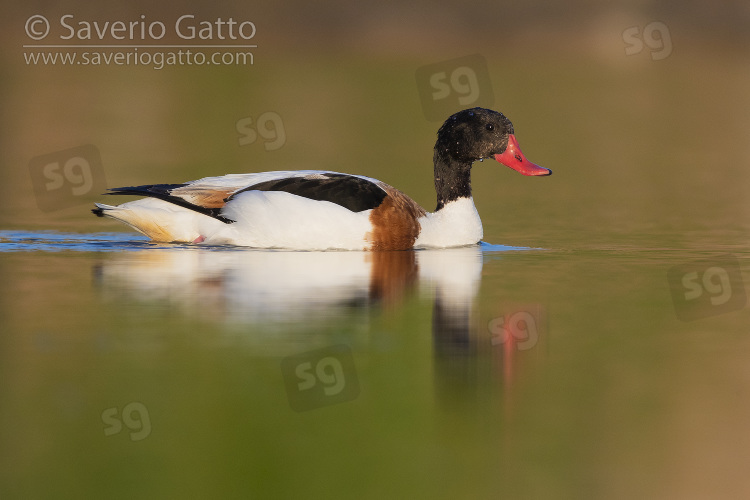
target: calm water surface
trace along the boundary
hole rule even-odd
[[[0,418],[6,490],[16,497],[151,497],[173,496],[230,497],[243,494],[292,498],[310,495],[362,498],[407,497],[525,496],[553,498],[636,497],[689,488],[695,468],[707,468],[727,482],[738,481],[750,456],[748,421],[750,416],[748,310],[744,296],[749,254],[736,248],[583,248],[541,249],[492,245],[446,250],[403,252],[290,252],[153,244],[130,233],[71,233],[4,231],[0,233],[4,327]],[[691,282],[692,271],[705,295],[687,301]]]
[[[538,2],[461,4],[421,10],[408,4],[343,9],[337,4],[210,2],[196,10],[206,19],[252,19],[258,26],[257,64],[247,66],[36,66],[24,64],[25,22],[40,13],[53,21],[52,44],[61,11],[21,2],[0,19],[0,279],[0,499],[68,498],[637,499],[750,499],[750,211],[747,133],[750,128],[750,56],[740,3],[667,5],[638,2],[596,6],[576,1],[558,11]],[[461,249],[383,253],[258,251],[236,248],[154,244],[114,222],[95,218],[89,211],[105,187],[182,182],[212,175],[273,170],[322,169],[372,176],[399,188],[428,209],[434,207],[432,152],[439,123],[426,115],[422,97],[436,94],[415,76],[437,64],[447,83],[461,57],[484,85],[480,100],[508,115],[525,156],[555,172],[551,177],[527,179],[490,160],[474,164],[472,188],[488,245]],[[70,9],[76,20],[173,22],[191,9],[123,2]],[[62,184],[48,177],[82,154],[93,167],[89,185],[73,161]],[[654,35],[637,55],[626,52],[634,30]]]

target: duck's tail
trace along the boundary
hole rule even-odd
[[[105,204],[96,203],[94,204],[98,207],[96,208],[91,210],[92,213],[98,217],[105,217],[105,211],[109,210],[113,210],[117,208],[116,206],[113,206]]]
[[[155,198],[144,198],[144,199],[115,206],[100,203],[96,203],[96,208],[91,210],[97,217],[108,217],[124,223],[155,241],[160,242],[193,242],[201,236],[198,227],[202,221],[198,219],[208,219],[209,222],[215,221],[206,216]],[[224,224],[216,220],[215,224]]]

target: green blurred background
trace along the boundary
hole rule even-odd
[[[92,283],[92,269],[116,256],[32,252],[2,255],[2,440],[0,486],[3,498],[164,497],[168,496],[369,498],[426,496],[449,498],[746,498],[750,493],[748,309],[694,322],[677,322],[667,286],[667,269],[691,259],[732,252],[746,269],[750,213],[747,133],[750,125],[750,7],[743,2],[598,2],[577,0],[550,5],[545,2],[354,3],[254,2],[153,3],[5,2],[0,19],[0,230],[91,232],[130,230],[90,215],[88,203],[45,213],[37,205],[28,165],[36,157],[92,143],[99,150],[108,186],[181,181],[229,173],[294,169],[326,169],[374,176],[405,191],[428,209],[433,209],[432,151],[439,122],[426,119],[416,76],[418,69],[478,53],[486,61],[494,104],[513,121],[518,140],[528,158],[555,171],[550,178],[524,178],[491,161],[474,166],[474,195],[489,243],[546,248],[548,252],[517,253],[486,259],[476,315],[486,323],[506,302],[542,302],[550,316],[548,357],[526,364],[513,390],[486,379],[489,360],[479,357],[469,383],[456,383],[465,394],[441,409],[433,399],[432,299],[409,295],[400,307],[329,319],[316,331],[324,346],[345,338],[354,342],[364,390],[357,401],[299,415],[290,411],[278,381],[279,360],[210,316],[217,311],[188,314],[172,303],[104,300]],[[67,13],[86,21],[162,20],[169,28],[176,18],[252,20],[257,28],[252,66],[122,66],[74,67],[26,65],[24,23],[38,13],[54,21]],[[102,435],[101,410],[141,399],[147,405],[156,429],[143,442]],[[242,146],[237,122],[265,114],[279,118],[286,138],[278,149],[267,150],[262,139]],[[124,348],[104,357],[90,347],[103,331]],[[634,26],[640,38],[654,21],[667,27],[632,55]],[[49,353],[33,347],[40,332],[58,339]],[[356,344],[363,329],[372,344]]]
[[[33,157],[90,143],[100,149],[108,186],[155,182],[175,182],[224,173],[303,168],[328,169],[372,175],[401,188],[430,209],[434,206],[430,153],[438,123],[425,120],[415,76],[417,68],[477,53],[487,61],[495,107],[514,122],[525,155],[560,174],[551,182],[522,179],[486,165],[474,170],[477,205],[501,199],[496,226],[485,216],[490,242],[507,235],[516,243],[540,244],[542,231],[590,231],[585,240],[591,242],[602,229],[619,228],[623,243],[632,239],[632,224],[668,221],[676,233],[723,224],[725,202],[743,205],[748,150],[741,146],[748,119],[747,8],[740,2],[709,3],[621,2],[617,3],[569,2],[555,6],[534,2],[449,3],[445,5],[385,3],[370,6],[346,3],[210,3],[162,6],[143,3],[86,5],[77,3],[33,4],[4,8],[2,38],[2,93],[3,225],[20,227],[39,226],[85,230],[104,227],[80,209],[42,215],[35,208],[27,166]],[[23,31],[26,18],[41,13],[55,23],[63,14],[73,14],[72,21],[161,20],[171,34],[173,21],[187,13],[199,20],[252,20],[257,28],[253,66],[168,66],[161,70],[134,66],[28,66],[21,45],[31,42]],[[268,152],[259,141],[241,147],[237,121],[271,111],[280,117],[287,137],[282,147]],[[627,56],[624,30],[645,27],[656,20],[667,26],[671,52],[664,60],[651,58],[664,50],[644,45],[640,53]],[[527,240],[519,242],[513,233],[515,224]]]

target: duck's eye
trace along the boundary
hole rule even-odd
[[[494,129],[494,125],[490,123],[486,124],[486,130],[491,131],[495,130]]]

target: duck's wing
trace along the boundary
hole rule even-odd
[[[233,174],[217,177],[208,177],[194,181],[178,184],[158,184],[113,188],[106,194],[135,195],[157,198],[227,222],[232,222],[223,218],[221,214],[223,207],[240,193],[251,191],[281,191],[317,201],[326,201],[335,203],[354,212],[358,212],[375,208],[380,205],[387,194],[385,185],[377,180],[362,176],[325,171],[304,170],[306,171],[280,171],[245,174]]]
[[[354,212],[360,212],[378,207],[387,195],[384,184],[376,180],[361,176],[331,172],[315,172],[304,175],[282,176],[255,183],[235,192],[226,201],[231,202],[233,198],[246,191],[281,191],[317,201],[324,201],[334,203]]]

